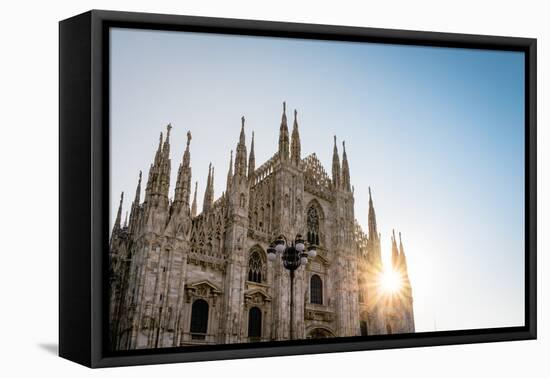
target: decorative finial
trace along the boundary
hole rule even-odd
[[[294,109],[294,116],[295,120],[297,116],[297,111],[298,110]]]
[[[338,136],[334,135],[334,145],[336,148],[337,144],[337,137]]]
[[[286,112],[286,101],[283,101],[283,112]]]
[[[370,186],[368,187],[369,197],[371,197],[371,187]]]
[[[345,141],[342,142],[343,148],[343,153],[345,153]]]
[[[140,169],[139,174],[139,182],[141,182],[142,178],[142,172]]]
[[[192,140],[192,135],[190,131],[188,131],[187,134],[187,146],[191,145],[190,144],[191,138]]]
[[[399,232],[399,237],[400,243],[402,243],[401,234],[401,232]]]
[[[167,129],[165,142],[167,143],[169,142],[170,132],[172,128],[171,124],[170,123],[166,126],[166,130]]]
[[[245,118],[243,115],[241,118],[242,126],[243,130],[244,129],[245,119]]]

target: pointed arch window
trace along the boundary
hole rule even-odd
[[[204,339],[207,332],[208,325],[209,305],[204,299],[198,299],[193,302],[191,316],[190,332],[193,339]]]
[[[315,206],[309,206],[307,213],[307,239],[308,243],[312,244],[319,245],[319,225],[320,223],[319,218],[319,214]]]
[[[317,275],[316,274],[311,276],[310,283],[310,302],[313,304],[318,304],[322,305],[323,303],[323,286],[321,278]]]
[[[249,311],[248,331],[248,335],[251,341],[258,341],[261,339],[262,329],[262,315],[261,310],[257,307],[252,307]]]
[[[386,324],[386,333],[388,334],[392,334],[392,328],[390,324]]]
[[[265,281],[264,270],[264,264],[259,252],[254,250],[250,255],[248,262],[248,281],[254,282],[261,283]]]

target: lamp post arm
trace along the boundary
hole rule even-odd
[[[294,334],[293,330],[294,326],[294,270],[290,270],[290,339],[293,340],[294,338]]]

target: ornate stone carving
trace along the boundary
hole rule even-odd
[[[262,305],[266,304],[272,300],[271,298],[264,290],[260,289],[255,289],[245,292],[244,296],[245,298],[245,302],[247,306]]]
[[[185,290],[188,303],[193,301],[196,297],[207,299],[213,299],[214,306],[217,297],[221,294],[221,290],[215,285],[208,281],[201,281],[193,284],[185,285]]]

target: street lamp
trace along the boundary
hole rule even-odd
[[[267,252],[268,260],[273,261],[279,256],[281,257],[284,267],[290,272],[290,339],[294,339],[293,325],[294,307],[294,273],[299,267],[308,263],[308,258],[314,259],[317,254],[314,244],[310,244],[307,251],[305,241],[299,233],[293,243],[287,243],[285,237],[281,235],[268,247]]]

